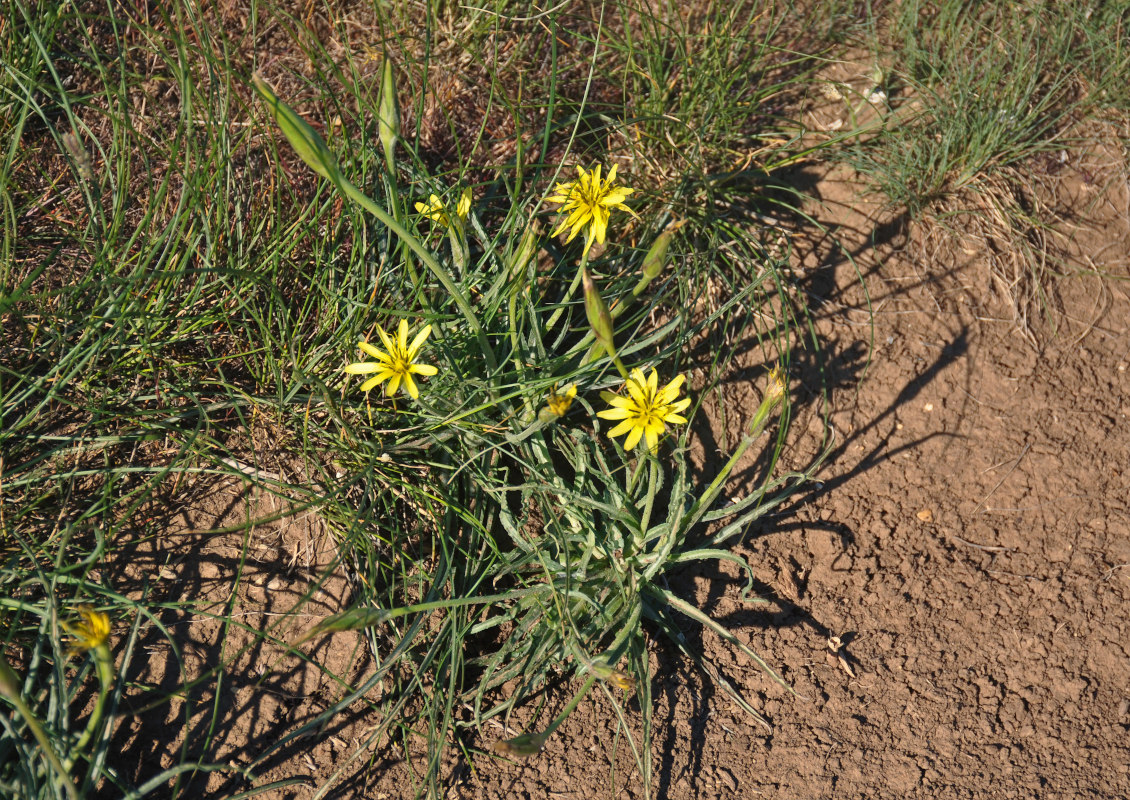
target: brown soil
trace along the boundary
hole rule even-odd
[[[732,648],[688,624],[687,633],[773,724],[768,733],[682,662],[656,647],[654,793],[659,798],[1111,797],[1130,796],[1130,433],[1130,301],[1125,288],[1130,212],[1124,176],[1100,197],[1090,172],[1105,161],[1096,154],[1075,154],[1078,170],[1057,183],[1047,200],[1065,213],[1057,250],[1079,273],[1052,283],[1056,332],[1037,319],[1028,335],[1016,323],[1014,296],[993,294],[1005,282],[991,262],[990,243],[957,234],[943,236],[867,211],[851,176],[825,178],[816,185],[825,223],[847,244],[855,263],[813,249],[805,263],[808,291],[834,389],[828,409],[838,442],[808,499],[750,536],[740,550],[754,567],[770,606],[743,605],[736,574],[724,569],[688,573],[679,588],[780,670],[801,697],[791,697]],[[596,704],[574,718],[540,758],[517,765],[484,764],[459,797],[638,797],[644,794],[622,739],[613,758],[616,717]],[[814,367],[795,389],[801,409],[791,437],[800,450],[820,437],[820,378]]]
[[[868,210],[851,177],[825,177],[815,186],[824,221],[854,256],[851,262],[820,241],[809,244],[797,269],[825,349],[822,370],[815,362],[794,376],[794,453],[816,450],[827,412],[837,440],[816,485],[786,513],[764,522],[738,548],[754,567],[768,605],[743,605],[735,572],[711,567],[685,573],[676,587],[760,654],[796,688],[792,697],[731,647],[687,622],[687,638],[770,720],[771,731],[755,723],[696,670],[659,642],[653,642],[653,796],[661,798],[1130,797],[1130,433],[1130,301],[1125,288],[1130,213],[1124,176],[1100,195],[1094,185],[1098,155],[1076,154],[1049,200],[1067,210],[1056,247],[1075,274],[1054,282],[1053,330],[1037,318],[1026,335],[984,238],[933,233]],[[486,755],[449,765],[450,798],[636,798],[645,792],[625,735],[639,736],[641,710],[620,695],[593,693],[549,742],[543,754],[518,764]],[[177,594],[233,602],[252,630],[261,629],[303,595],[333,558],[319,529],[307,520],[202,541],[175,533],[149,553],[162,559]],[[311,719],[345,691],[320,667],[258,644],[231,663],[220,699],[207,759],[248,764],[261,746]],[[411,797],[413,784],[400,747],[365,741],[375,719],[358,710],[284,750],[258,771],[262,780],[303,777],[314,787],[342,768],[330,798]],[[151,742],[152,723],[183,728],[186,715],[194,742],[211,722],[212,697],[204,692],[190,709],[163,707],[119,736],[128,768],[152,772],[173,762],[182,740]],[[233,655],[249,636],[234,635],[216,652],[219,621],[176,619],[189,673]],[[308,654],[331,672],[360,682],[368,663],[358,637],[339,633]],[[201,499],[182,528],[215,527],[247,508],[239,492]],[[303,612],[317,617],[347,603],[344,578],[332,577]],[[150,654],[145,679],[157,684],[178,674],[175,663]],[[543,724],[569,699],[571,687],[562,686],[535,718]],[[213,777],[201,796],[228,794],[235,785]],[[270,796],[305,798],[314,790],[297,785]],[[535,721],[533,703],[511,725]],[[242,559],[245,570],[236,590],[230,578]],[[621,704],[629,729],[621,730],[613,703]],[[833,388],[826,406],[819,393],[826,381]],[[481,747],[504,734],[491,728]]]

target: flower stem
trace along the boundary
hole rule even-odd
[[[582,256],[580,267],[578,268],[562,302],[562,304],[551,316],[543,329],[547,333],[552,329],[564,311],[565,305],[574,295],[581,282],[583,274],[587,268],[588,258],[588,250],[587,247]]]
[[[639,539],[636,543],[636,552],[642,551],[649,525],[658,484],[659,472],[659,464],[658,459],[652,458],[650,462],[650,473],[643,513],[641,518]]]
[[[562,711],[541,734],[544,739],[547,739],[564,721],[586,695],[597,680],[596,674],[589,676],[581,688],[568,704]]]
[[[100,689],[95,706],[88,720],[82,735],[73,749],[74,754],[82,756],[101,723],[106,701],[113,687],[116,675],[113,657],[107,644],[103,643],[92,651],[94,656],[100,683]],[[65,765],[68,772],[73,766],[77,758],[72,755],[66,759]]]

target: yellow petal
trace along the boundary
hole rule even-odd
[[[629,433],[624,443],[625,451],[632,451],[639,441],[643,432],[643,428],[639,426],[634,426]]]
[[[679,375],[664,387],[657,397],[657,402],[664,405],[672,403],[678,397],[679,391],[685,381],[685,375]]]
[[[677,402],[668,405],[670,412],[677,414],[681,414],[691,403],[691,398],[685,398]]]
[[[399,350],[399,354],[403,357],[407,350],[408,323],[406,319],[402,318],[399,323],[397,337],[397,343]],[[390,350],[390,356],[392,353],[391,348]]]
[[[358,347],[367,354],[375,358],[387,358],[386,354],[382,352],[364,340],[358,343]]]
[[[601,200],[601,204],[605,206],[622,206],[624,201],[635,190],[627,187],[618,187],[605,195]]]
[[[611,408],[603,410],[597,412],[597,417],[609,420],[615,420],[626,419],[631,413],[628,409],[622,408]]]
[[[429,323],[416,336],[410,346],[407,348],[406,359],[410,361],[414,359],[416,355],[432,331],[432,327]],[[405,323],[405,339],[407,331],[407,326]]]
[[[419,395],[419,391],[410,371],[403,374],[403,379],[405,388],[413,400],[418,399]]]
[[[436,375],[438,371],[436,367],[432,365],[422,364],[413,364],[408,371],[425,376],[432,376]]]
[[[635,420],[631,419],[627,419],[611,429],[607,435],[611,438],[615,438],[636,428]]]
[[[642,374],[636,374],[639,370],[633,370],[633,373],[626,385],[630,396],[636,407],[641,408],[649,405],[645,392],[646,382]]]
[[[359,375],[376,372],[382,369],[382,365],[374,362],[359,362],[346,365],[343,369],[347,374]]]
[[[592,210],[592,220],[593,236],[598,243],[604,244],[606,240],[607,226],[609,216],[607,210],[597,204]]]
[[[368,392],[381,383],[389,377],[389,373],[383,372],[377,375],[361,384],[360,390],[364,392]]]
[[[393,343],[389,336],[384,332],[383,327],[377,326],[376,330],[384,346],[387,353],[391,354],[394,349]]]

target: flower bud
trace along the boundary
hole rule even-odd
[[[400,117],[395,82],[395,74],[393,64],[386,51],[384,55],[382,71],[382,80],[378,116],[378,133],[383,146],[389,171],[394,172],[395,145],[400,133]]]
[[[642,276],[633,290],[633,296],[638,297],[654,278],[658,276],[666,265],[666,256],[671,240],[676,232],[685,224],[685,220],[680,220],[670,225],[658,235],[645,255],[641,266]]]
[[[537,252],[538,234],[536,224],[532,223],[527,226],[516,248],[507,257],[508,274],[512,280],[520,280],[524,278],[527,265]]]
[[[666,262],[666,254],[675,229],[669,227],[659,234],[645,256],[642,265],[642,271],[648,279],[654,279],[664,267]]]
[[[612,319],[608,308],[603,300],[586,268],[582,268],[582,277],[586,315],[597,341],[605,350],[610,357],[615,358]]]
[[[492,748],[498,755],[525,758],[538,754],[544,747],[546,738],[545,734],[524,734],[511,739],[495,742]]]
[[[0,653],[0,695],[10,699],[20,697],[22,692],[20,679],[12,669],[2,653]]]
[[[291,108],[280,99],[262,77],[255,73],[252,78],[254,87],[266,105],[268,110],[291,145],[304,162],[321,176],[336,182],[339,176],[336,160],[321,135],[308,124]]]

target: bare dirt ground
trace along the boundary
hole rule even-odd
[[[932,234],[869,210],[850,175],[835,173],[815,185],[823,221],[848,245],[854,264],[821,241],[809,241],[798,268],[826,354],[824,379],[814,366],[793,376],[796,453],[816,448],[825,412],[837,435],[834,451],[803,501],[762,525],[739,547],[757,573],[767,605],[743,605],[735,574],[720,568],[686,572],[677,586],[779,670],[800,696],[791,696],[725,643],[687,623],[686,636],[766,715],[770,730],[755,723],[674,652],[654,642],[654,796],[661,798],[1110,798],[1130,795],[1130,301],[1127,290],[1130,208],[1125,177],[1097,187],[1102,157],[1073,154],[1052,199],[1067,212],[1056,245],[1076,274],[1055,282],[1057,330],[1036,318],[1032,337],[1018,327],[979,238]],[[536,758],[515,763],[485,755],[449,766],[452,798],[637,798],[643,787],[608,696],[592,693]],[[222,578],[237,568],[243,541],[170,539],[159,550],[178,572],[171,584],[246,610],[250,627],[264,626],[329,560],[314,528],[256,531],[238,593]],[[332,679],[298,661],[281,673],[261,669],[275,657],[265,651],[240,655],[231,673],[252,676],[224,684],[211,758],[247,764],[259,744],[310,719],[343,691]],[[329,798],[399,798],[413,793],[402,749],[364,745],[372,721],[362,711],[282,753],[260,772],[267,779],[302,776],[319,785],[361,747]],[[127,767],[145,772],[170,763],[180,740],[152,745],[138,726],[119,734]],[[341,635],[312,655],[357,681],[368,662],[356,636]],[[181,621],[185,651],[201,665],[214,662],[218,621]],[[221,526],[212,497],[184,527]],[[203,798],[238,788],[214,777],[199,779]],[[330,614],[346,593],[339,583],[316,596]],[[571,696],[566,685],[536,717],[544,724]],[[184,711],[174,707],[149,723],[183,725]],[[631,723],[638,736],[639,708],[617,697]],[[313,790],[293,786],[272,796],[306,798]],[[825,378],[834,389],[825,408],[819,390]],[[212,696],[200,696],[195,708],[209,708]]]
[[[830,176],[816,185],[824,222],[849,246],[856,263],[814,247],[805,262],[817,328],[830,358],[830,418],[839,443],[805,503],[752,535],[741,549],[757,572],[769,607],[742,604],[736,574],[707,570],[686,575],[682,589],[782,672],[803,699],[791,697],[727,644],[686,627],[706,655],[761,708],[773,727],[768,733],[685,666],[668,658],[655,683],[657,797],[902,798],[1122,797],[1130,795],[1130,345],[1127,247],[1130,219],[1125,177],[1100,194],[1090,170],[1113,161],[1092,153],[1071,156],[1078,168],[1056,183],[1054,200],[1068,213],[1055,246],[1080,274],[1055,282],[1057,331],[1036,319],[1032,338],[1020,331],[980,241],[956,234],[930,237],[868,209],[850,175]],[[624,758],[609,759],[614,717],[594,710],[592,719],[579,715],[539,760],[477,774],[465,796],[505,798],[637,797],[641,794]],[[796,387],[801,413],[792,434],[799,447],[819,433],[818,375],[813,370]]]

